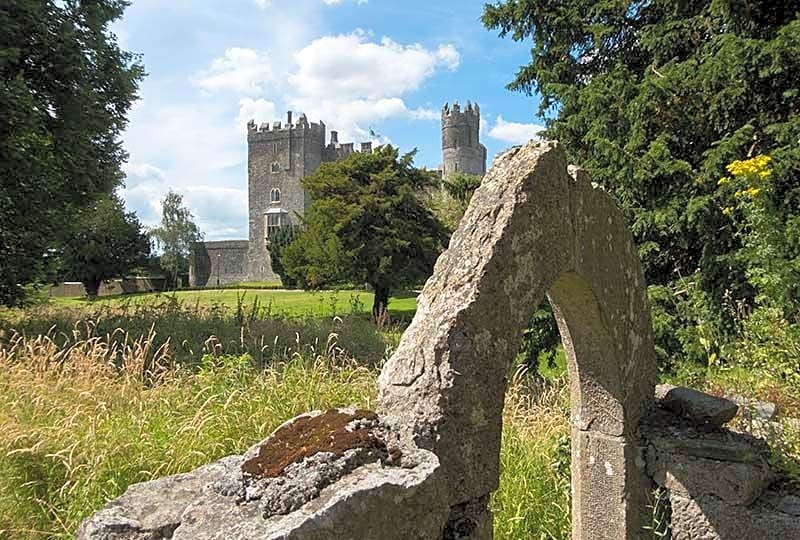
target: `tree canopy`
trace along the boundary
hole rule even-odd
[[[538,113],[548,121],[547,137],[563,141],[572,161],[588,169],[594,180],[614,194],[629,218],[649,283],[659,286],[651,288],[660,351],[666,355],[704,355],[702,328],[712,325],[723,333],[731,329],[731,311],[753,304],[761,286],[752,279],[765,264],[756,251],[747,248],[750,226],[743,226],[742,214],[732,211],[734,198],[750,200],[753,191],[729,190],[720,179],[728,175],[730,164],[762,156],[771,158],[770,172],[759,181],[771,183],[770,189],[761,189],[762,209],[768,209],[773,228],[785,236],[774,254],[786,261],[785,269],[794,267],[794,282],[800,273],[800,92],[797,74],[800,69],[800,2],[705,0],[693,2],[655,1],[567,0],[557,3],[541,0],[508,0],[485,6],[483,24],[515,40],[531,42],[531,62],[520,69],[508,88],[542,96]],[[781,305],[790,316],[798,314],[798,302]],[[791,270],[780,278],[787,287],[792,283]]]
[[[0,303],[14,303],[21,297],[21,285],[42,278],[48,253],[57,243],[77,209],[111,193],[122,181],[121,164],[126,156],[118,136],[126,125],[126,114],[136,96],[137,86],[144,74],[137,57],[120,49],[108,25],[121,16],[128,2],[117,0],[10,0],[0,4],[0,110],[4,119],[0,123],[0,246]]]
[[[183,205],[183,196],[170,190],[162,202],[162,219],[160,225],[150,231],[150,235],[155,241],[158,248],[162,250],[160,258],[160,265],[167,272],[172,283],[177,283],[177,277],[182,272],[188,272],[189,256],[196,242],[202,241],[202,234],[194,221],[194,217],[189,209]]]
[[[126,212],[123,203],[115,195],[100,200],[78,211],[70,228],[69,238],[58,251],[59,268],[63,277],[83,282],[89,297],[96,297],[102,281],[114,277],[122,277],[139,265],[144,263],[150,251],[150,242],[134,212]]]
[[[288,274],[304,287],[317,288],[345,283],[368,284],[376,291],[372,314],[378,318],[386,311],[390,290],[419,284],[429,276],[437,257],[447,242],[447,234],[442,224],[422,202],[421,194],[434,184],[430,173],[413,167],[414,152],[400,156],[396,148],[383,146],[370,153],[355,153],[345,160],[323,164],[315,173],[302,181],[312,200],[312,204],[305,217],[302,232],[281,252],[281,261]]]

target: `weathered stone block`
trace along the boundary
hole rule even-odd
[[[648,515],[642,511],[648,504],[647,494],[652,493],[651,482],[646,473],[642,447],[624,437],[615,437],[596,432],[585,432],[572,427],[572,500],[573,540],[583,540],[633,538],[651,538],[645,527],[649,524]]]
[[[674,492],[669,495],[672,511],[672,540],[787,540],[800,538],[800,518],[760,505],[744,506],[727,503],[712,495],[706,495],[691,498]]]
[[[661,407],[683,416],[699,425],[707,424],[716,427],[720,427],[735,417],[738,411],[738,405],[732,401],[711,395],[689,388],[666,385],[657,385],[656,390],[656,400]]]
[[[85,521],[77,533],[78,540],[205,540],[300,539],[304,540],[380,538],[390,540],[426,540],[440,538],[450,511],[443,482],[438,474],[439,462],[433,453],[407,446],[389,449],[382,438],[386,436],[373,413],[351,410],[305,414],[279,427],[269,438],[254,446],[243,456],[233,456],[189,473],[131,486],[125,494]]]
[[[693,497],[699,497],[706,494],[712,494],[731,504],[747,505],[754,501],[775,478],[774,474],[766,463],[740,463],[728,461],[719,461],[677,454],[661,453],[651,446],[648,455],[648,471],[657,484],[672,491]]]

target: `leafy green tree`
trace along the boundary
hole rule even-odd
[[[444,179],[442,183],[445,190],[450,196],[461,204],[465,210],[469,203],[474,192],[481,184],[482,177],[459,172],[451,176]]]
[[[288,274],[281,261],[281,255],[285,247],[289,245],[295,238],[296,234],[294,226],[289,225],[281,227],[274,235],[270,236],[268,248],[272,270],[276,274],[280,276],[283,287],[292,288],[297,287],[297,282]]]
[[[121,16],[128,2],[117,0],[5,0],[0,8],[0,180],[0,304],[13,304],[20,301],[24,284],[43,279],[51,250],[59,243],[61,231],[66,231],[77,210],[110,193],[123,180],[120,165],[126,157],[120,141],[127,114],[144,71],[136,56],[120,49],[115,36],[109,30],[109,24]]]
[[[474,191],[480,184],[483,177],[462,173],[458,173],[441,180],[441,189],[430,190],[425,198],[426,204],[451,233],[456,229],[468,206]]]
[[[150,252],[150,242],[134,212],[126,213],[123,204],[116,196],[112,195],[80,210],[76,216],[70,230],[70,237],[58,251],[58,258],[62,275],[67,278],[83,282],[89,298],[96,298],[102,281],[114,277],[122,277],[137,266],[145,262]]]
[[[547,136],[562,141],[572,161],[587,168],[595,181],[614,194],[628,216],[649,283],[654,284],[654,317],[672,321],[656,331],[665,356],[692,355],[706,337],[697,331],[681,332],[692,327],[728,334],[734,330],[731,305],[752,306],[757,292],[750,278],[753,259],[742,255],[742,237],[731,213],[722,213],[728,205],[724,188],[717,183],[730,163],[763,154],[773,157],[774,178],[769,202],[775,227],[792,236],[786,243],[796,254],[800,246],[800,228],[796,226],[800,212],[800,92],[797,74],[800,69],[800,2],[705,0],[693,2],[653,1],[563,0],[555,10],[552,3],[544,0],[506,0],[484,7],[483,24],[518,41],[531,41],[531,62],[519,70],[509,89],[542,95],[538,113],[548,121]]]
[[[188,272],[189,256],[196,242],[202,241],[202,234],[194,222],[194,217],[189,209],[183,205],[183,196],[170,190],[162,202],[162,218],[160,226],[151,230],[150,234],[157,246],[162,252],[160,257],[161,267],[168,273],[168,277],[171,283],[176,285],[180,273]]]
[[[288,273],[304,287],[315,288],[345,283],[367,283],[374,289],[375,295],[372,311],[376,319],[385,315],[390,292],[399,288],[419,284],[430,275],[436,259],[447,242],[447,234],[441,223],[421,201],[420,195],[433,184],[431,175],[413,166],[414,151],[400,157],[397,148],[384,146],[371,153],[356,153],[345,160],[323,164],[314,175],[304,179],[303,184],[313,202],[305,217],[304,227],[295,240],[281,252],[281,261]]]

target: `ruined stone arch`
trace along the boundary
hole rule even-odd
[[[548,296],[555,312],[568,360],[571,400],[573,508],[573,539],[631,539],[645,537],[649,485],[637,437],[639,422],[652,403],[655,378],[655,361],[645,283],[635,248],[621,212],[606,193],[594,187],[584,172],[567,166],[564,149],[550,141],[515,149],[498,158],[473,198],[459,228],[419,298],[417,315],[381,375],[378,413],[402,439],[434,452],[439,458],[451,509],[447,527],[475,539],[491,538],[492,519],[487,507],[489,495],[498,487],[502,411],[508,371],[533,310]]]

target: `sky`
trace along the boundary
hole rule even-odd
[[[139,53],[148,74],[140,86],[139,99],[132,108],[123,141],[129,156],[125,185],[120,191],[129,210],[135,211],[145,226],[155,226],[161,218],[160,202],[169,189],[182,194],[206,240],[247,239],[247,120],[262,122],[286,121],[286,111],[305,112],[311,122],[323,121],[329,130],[338,130],[340,142],[371,141],[398,146],[403,153],[417,148],[416,165],[435,169],[441,162],[441,109],[444,103],[474,101],[481,105],[481,139],[488,149],[489,161],[497,152],[535,137],[543,122],[535,116],[538,105],[536,98],[504,89],[530,57],[530,43],[516,43],[484,28],[480,22],[483,2],[399,0],[134,0],[124,15],[111,29],[124,49]]]

